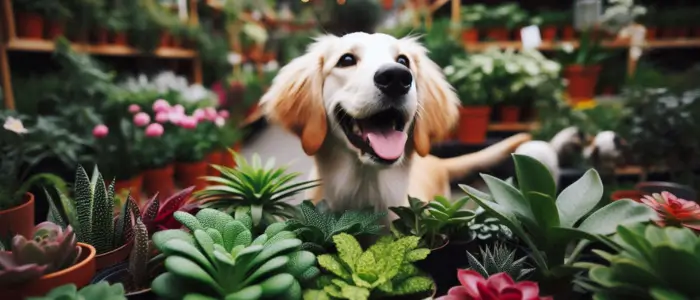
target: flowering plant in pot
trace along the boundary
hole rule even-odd
[[[483,26],[483,20],[487,12],[486,6],[481,4],[474,4],[472,5],[468,5],[462,6],[460,14],[461,14],[462,28],[461,38],[464,43],[476,43],[479,41],[479,37],[481,26]]]
[[[658,214],[658,219],[654,222],[661,227],[668,226],[685,227],[700,233],[700,206],[696,202],[678,198],[674,195],[668,192],[662,192],[643,196],[639,201],[655,210]]]
[[[561,29],[562,37],[564,39],[563,32],[564,28],[568,25],[570,27],[573,22],[573,18],[570,11],[542,10],[537,14],[541,21],[541,30],[542,40],[551,42],[557,39],[558,34]]]
[[[17,234],[12,240],[11,245],[4,245],[0,252],[0,292],[9,299],[23,299],[24,297],[44,295],[55,287],[71,283],[79,287],[88,285],[95,271],[95,249],[90,245],[77,242],[76,234],[69,225],[64,229],[59,225],[49,222],[43,222],[35,227],[31,240]]]
[[[110,174],[115,185],[115,189],[118,194],[125,190],[129,191],[136,197],[140,196],[143,179],[136,160],[131,157],[134,153],[134,149],[135,145],[131,142],[133,138],[133,124],[126,118],[121,115],[117,115],[113,117],[108,115],[105,121],[111,125],[99,124],[93,127],[92,134],[93,137],[92,146],[94,150],[95,164],[100,166],[104,170],[106,174]]]
[[[197,190],[203,189],[206,185],[202,177],[207,175],[208,166],[205,157],[210,152],[213,146],[213,141],[209,138],[212,130],[218,126],[213,122],[194,114],[186,115],[182,109],[175,112],[180,115],[180,119],[177,123],[179,127],[176,132],[176,146],[175,150],[176,164],[176,177],[182,185],[190,186],[195,185]],[[175,106],[176,109],[183,106]]]
[[[45,21],[47,17],[55,16],[56,17],[60,16],[64,18],[70,16],[70,11],[63,5],[61,1],[39,0],[14,0],[12,2],[15,13],[17,33],[20,38],[37,39],[43,39]]]
[[[600,63],[610,55],[601,47],[599,40],[594,38],[591,30],[585,30],[581,35],[579,42],[579,47],[574,49],[572,45],[568,44],[563,46],[559,52],[559,60],[564,67],[564,76],[567,81],[567,93],[572,102],[578,102],[593,99],[598,78],[601,68]]]

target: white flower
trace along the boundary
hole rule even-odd
[[[18,119],[13,117],[8,117],[5,122],[3,128],[9,131],[11,131],[21,135],[27,133],[28,131],[24,126],[21,120]]]
[[[215,125],[220,128],[224,126],[225,124],[225,120],[224,118],[219,116],[215,120]]]

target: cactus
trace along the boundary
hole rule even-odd
[[[81,249],[77,244],[76,235],[70,225],[64,230],[59,226],[50,222],[43,222],[35,227],[32,241],[28,240],[19,234],[12,239],[11,252],[4,251],[0,253],[0,285],[6,285],[23,283],[40,277],[45,274],[49,274],[70,267],[76,263],[81,253]]]

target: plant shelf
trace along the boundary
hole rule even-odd
[[[192,50],[173,48],[158,48],[152,53],[145,53],[132,47],[115,45],[106,45],[102,46],[85,44],[78,44],[75,43],[71,44],[73,51],[105,56],[153,56],[162,58],[179,59],[188,59],[196,57],[196,52]],[[8,42],[7,50],[12,51],[39,52],[53,52],[55,48],[54,41],[45,40],[13,39]]]
[[[539,128],[539,123],[535,122],[522,122],[520,123],[491,123],[488,128],[489,131],[498,131],[517,132],[521,132],[534,130]]]
[[[659,40],[647,41],[645,48],[650,49],[673,48],[700,48],[700,38],[696,38],[692,39]],[[482,51],[492,47],[501,48],[510,48],[521,49],[523,44],[519,41],[501,41],[497,42],[490,42],[468,43],[464,45],[467,51]],[[570,44],[574,47],[578,47],[579,41],[561,41],[551,42],[543,41],[541,46],[536,49],[543,51],[551,51],[556,50],[566,44]],[[629,41],[623,40],[616,40],[612,41],[603,41],[602,45],[607,48],[626,48],[630,47]]]

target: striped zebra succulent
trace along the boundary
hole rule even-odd
[[[508,249],[505,245],[498,243],[491,248],[487,246],[483,249],[480,249],[482,262],[478,261],[471,253],[467,252],[469,268],[479,273],[485,278],[487,278],[498,273],[506,272],[511,278],[517,281],[523,280],[535,270],[534,268],[525,268],[527,257],[523,257],[515,260],[516,251]]]
[[[115,198],[114,179],[111,184],[107,185],[96,166],[90,178],[82,166],[78,166],[75,182],[73,188],[73,199],[54,188],[54,195],[45,190],[50,210],[48,220],[64,227],[70,225],[74,227],[78,241],[92,245],[96,250],[98,254],[106,253],[122,246],[132,239],[133,233],[132,217],[140,215],[139,209],[133,198],[129,196],[120,209],[119,215],[115,218],[114,214]]]

